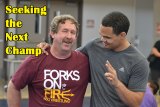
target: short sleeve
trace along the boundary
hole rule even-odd
[[[30,57],[26,58],[19,67],[18,69],[12,77],[12,81],[16,88],[18,90],[22,89],[31,82],[34,77],[35,73],[36,73],[37,69],[36,65],[33,63],[34,59],[31,55]]]
[[[149,70],[149,66],[147,62],[148,61],[142,60],[141,61],[133,66],[131,70],[132,73],[131,73],[128,86],[130,90],[131,89],[133,91],[138,91],[145,92],[147,83],[148,82]]]

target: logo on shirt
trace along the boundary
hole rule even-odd
[[[124,72],[125,72],[124,67],[121,67],[119,70],[119,71]]]
[[[45,68],[44,73],[44,81],[43,85],[45,89],[44,90],[44,100],[51,102],[68,103],[70,103],[70,98],[74,96],[74,95],[75,94],[71,93],[71,89],[66,90],[66,88],[67,84],[63,83],[62,84],[62,79],[66,81],[76,81],[80,80],[79,71],[75,70],[70,71],[64,70],[46,70]]]

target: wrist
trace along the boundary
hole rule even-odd
[[[113,87],[118,88],[119,88],[121,84],[122,83],[118,80],[117,84]]]

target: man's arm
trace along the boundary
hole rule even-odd
[[[115,70],[109,62],[107,60],[106,66],[108,70],[109,71],[105,73],[106,78],[108,79],[111,84],[112,85],[114,86],[117,93],[120,98],[124,103],[130,107],[139,107],[143,99],[144,93],[145,92],[135,92],[130,90],[117,78],[117,74]]]
[[[151,54],[153,54],[157,57],[160,57],[160,52],[156,49],[158,48],[153,47],[151,51]]]
[[[7,94],[7,99],[8,107],[20,107],[21,94],[19,90],[16,89],[12,81],[10,80],[8,85]]]
[[[130,107],[139,107],[142,101],[144,96],[144,92],[137,92],[131,91],[127,88],[126,87],[125,85],[124,87],[124,83],[123,85],[120,81],[118,84],[119,85],[115,87],[115,89],[118,95],[123,102]]]

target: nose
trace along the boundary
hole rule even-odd
[[[72,38],[72,36],[71,32],[68,32],[66,36],[68,38]]]
[[[102,36],[101,37],[101,41],[106,42],[108,40]]]

